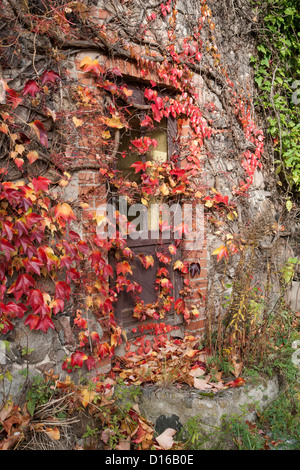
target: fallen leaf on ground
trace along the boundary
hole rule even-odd
[[[204,390],[213,388],[213,386],[207,382],[207,381],[203,379],[199,379],[195,377],[194,378],[194,387],[199,390]]]
[[[52,428],[46,428],[45,432],[51,439],[55,440],[59,440],[60,438],[60,432],[58,428],[56,427]]]
[[[167,428],[164,432],[157,437],[156,438],[157,443],[158,441],[159,446],[165,450],[167,450],[171,448],[173,446],[174,442],[173,438],[174,434],[176,434],[177,431],[171,428]]]

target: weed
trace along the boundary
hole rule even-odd
[[[32,383],[27,391],[26,397],[27,403],[27,408],[31,416],[33,416],[37,406],[45,404],[53,397],[54,393],[50,386],[50,383],[45,381],[43,377],[39,375],[37,375],[32,379]]]

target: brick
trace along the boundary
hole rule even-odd
[[[115,67],[120,70],[120,72],[124,75],[131,75],[132,71],[132,63],[128,62],[130,61],[119,59],[115,59],[111,60],[111,68],[115,68]]]
[[[79,180],[79,184],[94,184],[94,172],[79,172],[78,175]]]
[[[186,325],[185,329],[189,331],[204,329],[205,327],[205,320],[203,319],[199,319],[201,320],[192,321],[188,324]]]

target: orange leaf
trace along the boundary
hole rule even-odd
[[[39,157],[38,153],[35,151],[29,151],[27,155],[27,157],[29,161],[30,164],[34,163]]]
[[[224,258],[227,259],[229,258],[229,255],[227,247],[223,245],[222,245],[216,249],[212,254],[213,255],[217,255],[217,261],[219,262],[222,257],[226,257]]]
[[[63,204],[58,204],[55,208],[55,217],[57,218],[61,218],[68,223],[70,223],[72,219],[75,220],[76,220],[76,216],[75,216],[73,211],[71,207],[66,203],[61,203]]]
[[[55,440],[59,440],[60,438],[60,432],[58,428],[56,427],[52,428],[46,428],[45,432],[51,439]]]
[[[119,118],[115,116],[111,117],[113,118],[104,118],[103,120],[106,125],[113,128],[117,128],[120,129],[125,127],[125,125],[121,122]]]

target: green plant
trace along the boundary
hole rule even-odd
[[[120,406],[122,410],[126,413],[131,409],[133,405],[137,403],[138,396],[141,394],[141,390],[140,386],[132,386],[128,387],[120,377],[116,381],[117,385],[115,388],[115,392],[114,397]]]
[[[99,430],[100,429],[96,428],[93,429],[88,425],[87,424],[86,431],[83,435],[82,437],[85,438],[85,439],[90,437],[93,438],[98,434]]]
[[[299,91],[299,74],[300,70],[299,47],[299,29],[300,15],[296,0],[261,0],[255,3],[255,8],[259,7],[259,30],[257,50],[258,54],[252,57],[251,61],[255,71],[255,80],[258,90],[258,98],[257,103],[265,112],[269,126],[268,131],[272,141],[276,155],[274,161],[278,174],[282,174],[289,190],[300,190],[300,156],[299,133],[300,127],[299,120],[300,112],[298,95]],[[292,205],[288,196],[287,201],[287,210],[291,209]]]
[[[208,445],[212,443],[212,439],[218,435],[219,431],[219,427],[211,427],[203,423],[200,416],[194,416],[185,423],[178,433],[177,438],[178,441],[182,441],[184,444],[184,448],[190,450],[201,450],[205,449]],[[210,432],[207,430],[211,428]]]
[[[50,387],[51,383],[44,380],[43,376],[37,375],[32,378],[31,386],[30,384],[26,394],[27,408],[31,416],[33,416],[37,406],[45,404],[52,398],[54,394],[54,390]]]

